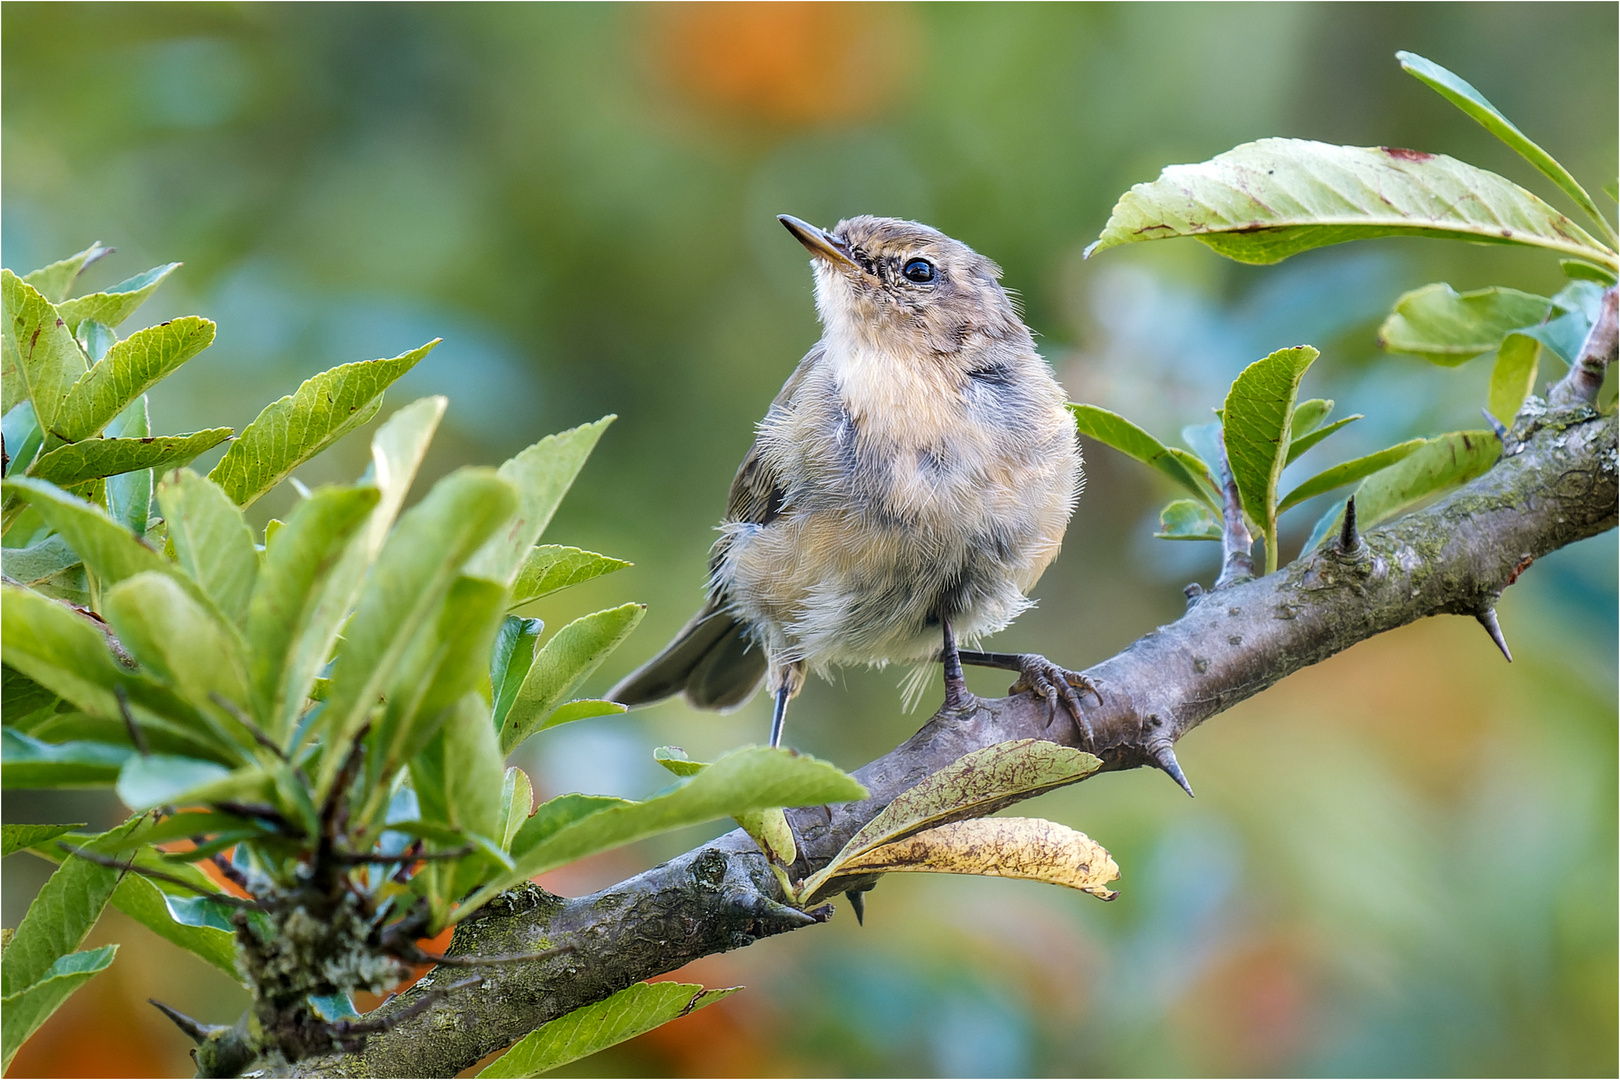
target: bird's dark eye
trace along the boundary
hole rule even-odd
[[[915,283],[931,283],[935,277],[935,267],[925,259],[916,258],[908,261],[904,266],[902,272],[905,278]]]

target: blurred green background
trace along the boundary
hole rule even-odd
[[[651,604],[644,624],[586,689],[597,692],[661,645],[698,605],[711,531],[755,421],[817,333],[804,253],[772,218],[786,211],[825,225],[857,212],[919,217],[998,260],[1069,395],[1121,411],[1163,436],[1205,419],[1241,367],[1272,349],[1308,340],[1324,350],[1304,389],[1367,415],[1327,455],[1480,423],[1488,360],[1450,371],[1376,351],[1373,330],[1398,293],[1433,280],[1556,291],[1556,260],[1510,249],[1391,240],[1327,249],[1272,268],[1236,267],[1191,242],[1141,246],[1081,262],[1119,193],[1159,171],[1269,134],[1450,152],[1542,191],[1550,185],[1398,67],[1391,54],[1409,48],[1459,71],[1594,190],[1616,176],[1617,10],[1613,4],[1185,5],[100,5],[9,2],[3,20],[3,258],[21,272],[101,240],[120,249],[84,281],[99,287],[169,259],[186,262],[140,320],[197,312],[219,321],[218,343],[153,396],[156,431],[245,424],[265,403],[326,366],[446,342],[387,396],[384,415],[420,393],[449,393],[451,406],[424,480],[467,462],[493,463],[546,433],[612,412],[620,415],[546,536],[636,562],[535,611],[551,625],[628,598]],[[1613,532],[1542,560],[1502,600],[1511,667],[1469,619],[1435,619],[1363,644],[1218,717],[1179,747],[1198,800],[1147,770],[1103,777],[1032,805],[1108,845],[1124,871],[1113,905],[1033,883],[892,875],[871,896],[864,930],[850,918],[695,964],[681,976],[749,991],[576,1067],[577,1075],[1610,1074],[1616,1072],[1616,546]],[[1214,546],[1151,540],[1166,491],[1148,470],[1092,446],[1088,488],[1036,609],[996,641],[1083,668],[1179,613],[1185,582],[1213,578]],[[17,1059],[12,1075],[189,1075],[185,1039],[143,1001],[153,995],[212,1022],[230,1022],[244,1002],[230,981],[108,911],[94,939],[126,942],[116,963],[67,1005]],[[765,737],[768,710],[762,700],[727,718],[673,704],[544,733],[518,753],[544,795],[576,789],[641,797],[663,784],[649,751],[676,742],[698,758]],[[793,711],[789,742],[851,768],[896,745],[923,719],[902,713],[893,669],[811,684]],[[600,888],[706,838],[696,831],[599,858],[545,880],[569,894]],[[5,820],[113,820],[110,796],[6,794]],[[25,854],[5,861],[4,919],[13,927],[44,874]],[[308,484],[361,471],[366,437],[357,433],[299,475]],[[1288,521],[1287,558],[1316,514]],[[998,693],[1006,677],[979,673],[975,688]],[[285,491],[259,505],[261,519],[287,506]]]

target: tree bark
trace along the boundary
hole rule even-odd
[[[1104,771],[1173,763],[1170,746],[1196,725],[1288,676],[1374,635],[1432,615],[1461,613],[1492,626],[1498,595],[1542,554],[1615,527],[1617,508],[1617,418],[1599,416],[1586,402],[1549,412],[1533,401],[1505,441],[1504,457],[1492,470],[1435,504],[1359,537],[1341,538],[1273,574],[1191,594],[1187,613],[1084,673],[1101,690],[1101,702],[1086,701],[1093,738],[1089,743],[1065,713],[1032,696],[972,700],[958,712],[937,714],[903,745],[855,773],[872,794],[862,803],[789,811],[801,844],[794,877],[806,877],[836,854],[851,835],[899,793],[968,752],[1008,740],[1036,737],[1086,749],[1103,758]],[[479,985],[453,991],[386,1033],[372,1036],[363,1052],[304,1060],[297,1076],[451,1076],[556,1017],[698,958],[821,921],[829,914],[789,908],[762,856],[739,830],[591,896],[564,900],[531,885],[511,891],[457,929],[452,953],[495,954],[573,947],[544,961],[490,967]],[[403,1012],[436,984],[464,979],[465,971],[440,968],[372,1015]]]

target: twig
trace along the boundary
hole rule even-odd
[[[177,876],[136,864],[133,860],[123,861],[62,842],[58,842],[57,847],[71,855],[104,867],[122,872],[131,872],[155,880],[178,886],[229,906],[265,910],[265,905],[258,901],[245,899],[207,889]]]
[[[1548,406],[1555,407],[1594,403],[1602,384],[1606,368],[1615,362],[1620,351],[1620,320],[1617,316],[1617,289],[1611,286],[1603,293],[1599,314],[1590,331],[1575,362],[1563,378],[1548,393]]]
[[[129,705],[127,692],[123,685],[115,683],[114,692],[120,713],[133,744],[142,757],[150,756],[150,749],[145,736],[134,719]]]
[[[1244,521],[1240,497],[1225,449],[1224,435],[1218,441],[1219,455],[1218,463],[1222,485],[1223,502],[1222,567],[1214,588],[1219,589],[1254,576],[1254,566],[1251,552],[1253,540]]]
[[[404,852],[394,854],[351,852],[334,849],[329,855],[332,860],[342,865],[364,865],[394,863],[409,864],[415,862],[450,861],[464,857],[476,850],[475,845],[467,844],[460,848],[450,851],[424,853],[420,852],[414,853],[409,848]]]
[[[237,705],[216,691],[211,691],[209,697],[214,703],[227,712],[245,729],[249,732],[258,744],[270,750],[282,761],[288,761],[286,752],[266,733]]]

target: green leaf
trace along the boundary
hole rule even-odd
[[[508,843],[508,851],[516,859],[543,842],[548,840],[562,829],[598,812],[615,807],[625,807],[638,805],[632,801],[616,797],[570,793],[550,799],[537,807],[519,827]]]
[[[0,836],[3,836],[3,848],[0,848],[0,857],[7,856],[30,847],[46,843],[77,828],[82,827],[82,823],[61,825],[47,824],[6,824],[0,827]]]
[[[5,575],[24,585],[35,585],[81,563],[81,559],[61,535],[54,533],[28,548],[0,548],[0,559]]]
[[[99,578],[104,587],[139,573],[153,571],[178,577],[178,572],[156,552],[139,541],[126,529],[108,517],[105,511],[45,481],[25,477],[6,479],[0,487],[8,497],[13,495],[26,499],[53,529],[60,534],[81,557],[87,568]]]
[[[43,431],[39,426],[31,401],[24,400],[18,403],[5,413],[3,420],[4,447],[10,459],[6,467],[7,476],[14,472],[20,474],[31,464],[43,441]]]
[[[1593,323],[1582,311],[1570,311],[1538,325],[1518,328],[1515,333],[1538,341],[1566,364],[1573,364],[1578,356]]]
[[[229,909],[203,896],[177,895],[166,893],[158,884],[138,874],[132,873],[124,875],[110,898],[111,905],[172,943],[196,955],[237,980],[243,980],[236,966],[235,934],[229,921]]]
[[[330,750],[344,744],[364,722],[376,700],[393,679],[396,668],[420,628],[433,621],[464,564],[491,535],[508,521],[518,501],[512,487],[491,469],[463,468],[440,480],[418,504],[401,517],[364,586],[354,616],[349,620],[333,674],[333,690],[314,729],[324,735],[329,753],[323,755],[316,787],[322,798],[344,755]]]
[[[1302,502],[1373,474],[1401,460],[1425,445],[1425,439],[1413,439],[1367,455],[1338,464],[1304,481],[1283,498],[1278,507],[1278,514]]]
[[[571,694],[632,631],[645,613],[645,605],[631,603],[585,616],[572,622],[556,633],[537,654],[505,718],[500,737],[503,752],[509,753],[531,735],[547,726],[553,710]]]
[[[497,844],[506,831],[501,802],[504,774],[503,759],[482,698],[474,692],[464,696],[455,716],[444,725],[422,751],[410,760],[411,776],[424,820],[456,830],[471,841],[479,837],[493,837],[504,860],[504,849]],[[476,855],[458,860],[430,864],[417,875],[425,880],[434,911],[433,930],[442,927],[451,901],[487,877],[487,862]]]
[[[790,751],[752,747],[727,753],[699,774],[646,801],[600,810],[561,828],[522,852],[513,870],[483,886],[453,917],[459,918],[513,884],[584,857],[672,829],[780,806],[800,806],[865,799],[867,792],[859,782],[829,764]],[[514,842],[515,853],[529,828],[526,824]]]
[[[133,752],[130,747],[97,742],[48,743],[24,734],[8,726],[0,730],[0,783],[7,789],[106,787],[115,782],[123,765]]]
[[[224,749],[237,748],[244,754],[251,754],[257,742],[236,717],[236,712],[245,712],[251,699],[240,638],[167,575],[147,572],[122,581],[104,594],[102,613],[124,647],[148,671],[173,688],[209,722]],[[216,698],[234,704],[236,711],[223,707]]]
[[[1523,133],[1470,84],[1447,69],[1415,53],[1399,50],[1396,54],[1403,69],[1436,91],[1489,131],[1554,182],[1589,216],[1611,246],[1616,242],[1615,232],[1586,191],[1561,164]]]
[[[296,565],[298,588],[286,600],[299,602],[298,618],[284,626],[260,624],[258,614],[250,615],[250,639],[268,661],[255,682],[261,692],[262,724],[278,740],[292,730],[319,673],[329,660],[341,625],[353,612],[358,594],[397,516],[448,402],[443,396],[419,399],[400,409],[380,425],[372,438],[370,467],[367,476],[375,490],[375,506],[359,531],[331,552],[320,552],[318,562],[299,561]],[[304,547],[292,557],[315,556],[316,548]],[[307,535],[303,544],[318,537]]]
[[[1154,534],[1156,538],[1171,540],[1222,540],[1222,524],[1202,502],[1184,499],[1171,502],[1160,512],[1160,531]]]
[[[86,320],[93,320],[114,329],[135,312],[158,287],[166,277],[182,264],[175,262],[156,267],[126,280],[103,291],[59,302],[58,310],[69,330],[76,333],[81,323]]]
[[[178,470],[158,488],[158,497],[179,564],[226,619],[236,626],[244,626],[260,565],[252,534],[240,510],[221,487],[189,470]]]
[[[1433,438],[1395,464],[1368,477],[1355,492],[1358,524],[1365,531],[1412,509],[1436,495],[1466,483],[1487,471],[1500,458],[1501,445],[1493,432],[1475,430],[1450,433]],[[1309,552],[1330,536],[1337,535],[1344,510],[1341,505],[1329,510],[1317,523],[1303,550]]]
[[[1354,414],[1331,423],[1308,431],[1291,439],[1285,465],[1290,464],[1300,456],[1332,434],[1351,423],[1363,418],[1363,414]],[[1296,409],[1296,421],[1295,432],[1299,430],[1297,424],[1298,414]]]
[[[1136,185],[1120,199],[1099,239],[1086,250],[1090,254],[1126,243],[1191,235],[1226,257],[1245,263],[1270,264],[1309,249],[1360,239],[1397,235],[1421,235],[1477,242],[1532,245],[1615,269],[1616,255],[1534,195],[1504,178],[1449,157],[1398,148],[1337,146],[1306,140],[1270,138],[1244,144],[1201,164],[1169,166],[1155,182]]]
[[[497,730],[504,724],[505,718],[533,662],[537,642],[545,626],[541,620],[507,616],[498,631],[491,655],[490,674],[493,698],[492,717]]]
[[[116,333],[110,327],[93,319],[81,321],[75,329],[75,337],[84,353],[92,365],[102,359],[118,340]]]
[[[109,477],[106,486],[108,512],[112,519],[126,526],[138,537],[145,535],[150,518],[153,489],[152,469],[142,469]],[[146,394],[137,397],[105,427],[107,437],[144,438],[151,435]]]
[[[283,738],[297,712],[301,711],[319,666],[325,662],[330,640],[314,617],[325,587],[349,544],[378,505],[380,491],[373,487],[322,487],[298,503],[268,548],[251,597],[246,634],[256,709],[261,725],[274,738]]]
[[[210,345],[215,338],[215,323],[190,315],[140,330],[112,346],[103,358],[77,377],[64,399],[60,421],[52,428],[70,442],[94,436],[128,405]]]
[[[386,704],[380,723],[375,722],[365,761],[365,782],[378,793],[367,805],[370,811],[384,811],[387,803],[380,797],[395,772],[419,752],[462,703],[467,691],[480,691],[479,723],[488,729],[493,740],[495,730],[482,695],[485,667],[501,617],[507,590],[495,581],[463,575],[454,582],[436,619],[426,619],[405,652],[395,677],[383,694]],[[489,835],[487,828],[474,830]]]
[[[1002,743],[971,752],[898,795],[890,804],[850,838],[842,850],[821,870],[803,884],[800,898],[811,903],[822,886],[838,875],[842,864],[860,855],[935,826],[987,814],[1016,797],[1024,797],[1078,781],[1101,767],[1101,760],[1088,753],[1042,740],[1026,739]]]
[[[793,895],[792,882],[784,871],[798,859],[796,841],[781,807],[739,814],[735,819],[772,865],[786,895]],[[653,756],[657,762],[675,775],[681,777],[690,777],[707,768],[709,763],[692,760],[681,748],[668,746],[656,749]]]
[[[1389,351],[1419,355],[1437,365],[1454,366],[1497,348],[1505,336],[1516,329],[1542,322],[1553,306],[1547,298],[1502,287],[1492,287],[1460,294],[1444,283],[1436,283],[1402,294],[1379,330],[1379,344]]]
[[[1592,281],[1605,287],[1614,286],[1617,280],[1616,273],[1582,260],[1566,259],[1559,264],[1566,276],[1572,279]]]
[[[1500,346],[1492,372],[1487,409],[1506,425],[1511,426],[1519,410],[1534,389],[1540,357],[1541,343],[1533,337],[1515,333],[1507,336]]]
[[[510,851],[513,840],[533,812],[533,786],[528,774],[522,768],[510,767],[505,770],[501,793],[501,818],[505,823],[500,838],[504,849]]]
[[[109,650],[106,636],[86,617],[57,602],[28,589],[4,586],[4,601],[0,605],[0,643],[6,665],[92,714],[118,718],[120,713],[114,687],[133,684],[136,677],[117,663]]]
[[[550,714],[538,730],[543,730],[580,720],[601,716],[621,714],[628,711],[628,707],[615,702],[598,699],[578,699],[561,704]]]
[[[82,985],[112,963],[118,945],[106,945],[99,948],[62,957],[33,985],[0,1001],[0,1068],[9,1068],[13,1058],[24,1042]]]
[[[629,567],[631,563],[576,548],[552,545],[540,545],[531,549],[520,567],[512,584],[510,608],[514,608],[591,579]]]
[[[238,505],[246,507],[280,483],[299,466],[334,443],[338,438],[372,418],[379,411],[384,390],[423,359],[438,343],[438,339],[398,357],[345,364],[310,378],[294,393],[267,406],[234,443],[208,476],[226,490]]]
[[[60,446],[38,458],[27,472],[29,476],[65,487],[71,487],[93,479],[118,475],[138,470],[182,466],[228,439],[233,433],[231,428],[217,428],[181,435],[139,438],[93,438]]]
[[[211,761],[160,754],[130,756],[118,776],[117,791],[120,799],[136,811],[165,805],[184,806],[251,797],[261,799],[269,794],[274,782],[263,770],[250,766],[232,771]]]
[[[477,1075],[481,1078],[534,1077],[637,1036],[735,993],[742,988],[706,989],[697,984],[662,982],[634,984],[606,999],[564,1015],[536,1029]]]
[[[1296,440],[1307,433],[1312,432],[1322,424],[1331,413],[1335,403],[1330,399],[1309,399],[1296,404],[1292,425],[1292,432]]]
[[[1218,511],[1211,492],[1202,485],[1183,458],[1173,453],[1149,433],[1117,414],[1092,405],[1070,403],[1068,407],[1075,418],[1077,430],[1083,435],[1093,438],[1157,470]]]
[[[8,412],[24,398],[31,399],[41,427],[48,433],[53,432],[67,391],[87,369],[87,362],[76,341],[51,304],[43,296],[9,270],[0,270],[0,300],[3,304],[3,366],[1,370],[0,412]]]
[[[548,436],[501,465],[498,475],[513,485],[519,496],[518,508],[506,530],[491,539],[471,562],[467,572],[509,585],[570,487],[606,427],[616,418],[612,414],[594,423]]]
[[[117,882],[118,872],[80,858],[68,858],[53,872],[28,909],[5,951],[0,968],[0,994],[8,999],[49,976],[54,963],[79,947],[98,919]],[[128,834],[140,823],[137,817],[98,837],[109,839]]]
[[[1276,546],[1277,484],[1287,459],[1292,415],[1301,379],[1320,353],[1310,345],[1279,350],[1248,366],[1233,383],[1224,404],[1224,437],[1228,460],[1245,512],[1258,524],[1267,541],[1267,574],[1276,568]]]
[[[32,286],[52,303],[59,303],[67,298],[74,282],[85,268],[114,251],[96,242],[84,250],[70,257],[24,275],[22,280]]]

